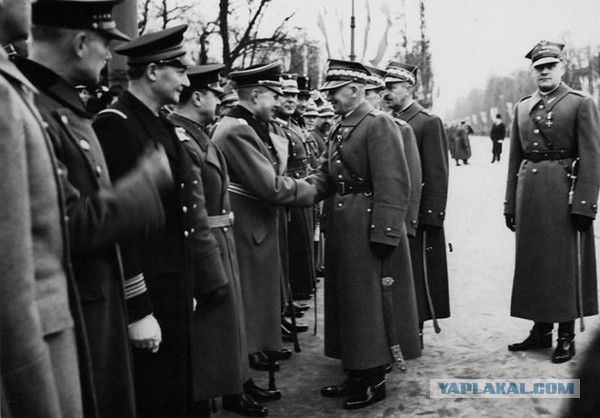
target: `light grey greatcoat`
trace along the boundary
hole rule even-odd
[[[563,322],[578,318],[576,299],[576,232],[570,214],[579,214],[594,218],[597,211],[598,190],[600,183],[600,130],[598,112],[592,99],[562,84],[553,92],[544,98],[537,92],[517,103],[511,135],[508,178],[504,214],[516,214],[516,262],[511,307],[511,316],[545,322]],[[583,234],[583,305],[584,315],[598,314],[596,268],[593,227]],[[534,162],[526,159],[525,152],[551,150],[570,150],[580,156],[580,163],[578,176],[572,207],[568,202],[570,183],[568,174],[573,158]],[[540,131],[549,139],[544,139]]]

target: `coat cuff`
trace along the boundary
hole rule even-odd
[[[228,284],[229,281],[220,255],[220,251],[218,249],[214,251],[194,260],[194,280],[195,296],[199,298],[212,292]]]
[[[370,242],[379,243],[393,246],[397,246],[400,241],[401,235],[405,233],[404,226],[404,222],[406,214],[406,210],[398,206],[394,206],[385,204],[375,204],[373,208],[370,235]]]
[[[428,225],[442,227],[445,219],[445,213],[446,197],[428,196],[423,198],[422,196],[419,217],[419,224],[424,225]]]
[[[581,177],[577,182],[574,195],[572,208],[571,209],[571,213],[585,216],[595,219],[598,208],[597,203],[599,187],[596,182],[587,180]]]
[[[129,321],[131,323],[136,321],[152,313],[152,306],[144,278],[142,273],[141,273],[134,277],[125,281],[125,298]]]

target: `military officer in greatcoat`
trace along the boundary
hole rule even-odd
[[[408,123],[398,118],[393,118],[400,128],[411,180],[411,194],[410,201],[405,222],[408,236],[411,238],[416,236],[420,200],[421,196],[422,180],[421,163],[415,135],[413,130]],[[376,110],[381,110],[381,94],[385,88],[385,81],[386,71],[364,65],[371,73],[365,88],[366,92],[366,98],[373,106]]]
[[[307,179],[317,186],[317,199],[333,197],[324,216],[326,226],[325,289],[325,356],[340,359],[347,376],[341,384],[321,388],[322,397],[347,397],[343,405],[347,409],[363,408],[385,398],[385,366],[394,361],[402,364],[404,359],[418,357],[421,353],[418,336],[418,320],[413,282],[411,277],[408,241],[404,222],[410,197],[410,178],[399,127],[389,115],[375,109],[365,98],[365,86],[370,73],[361,63],[331,59],[323,88],[341,120],[331,132],[328,151],[322,156],[320,169]]]
[[[36,100],[51,139],[56,156],[66,170],[66,200],[69,219],[70,247],[73,269],[82,306],[89,346],[95,395],[100,416],[136,416],[135,410],[129,332],[160,334],[160,329],[151,315],[130,316],[129,330],[124,298],[128,298],[130,306],[144,304],[144,279],[133,274],[123,274],[121,259],[126,261],[132,257],[126,247],[116,247],[116,241],[131,239],[148,231],[157,231],[165,220],[160,196],[161,184],[171,188],[165,152],[156,160],[143,158],[126,178],[112,185],[100,145],[92,127],[92,115],[87,112],[75,88],[79,84],[94,85],[98,83],[101,71],[110,57],[109,44],[111,40],[123,41],[129,39],[116,28],[111,10],[120,1],[100,1],[91,3],[84,1],[41,0],[32,6],[33,38],[30,54],[31,60],[17,58],[17,65],[41,93]],[[145,346],[148,342],[145,338],[139,343]]]
[[[194,242],[192,251],[200,258],[195,273],[204,294],[210,295],[212,289],[222,288],[211,297],[199,300],[192,318],[192,341],[194,384],[194,397],[201,405],[200,411],[207,411],[207,399],[223,396],[223,408],[247,416],[267,416],[267,409],[255,402],[263,400],[263,392],[251,379],[248,367],[246,329],[237,256],[233,232],[234,214],[231,210],[228,190],[229,180],[226,161],[222,153],[210,140],[206,133],[207,126],[213,120],[218,102],[217,98],[223,91],[219,85],[219,73],[225,66],[221,64],[190,67],[187,73],[191,85],[182,91],[179,103],[168,118],[176,127],[176,133],[193,161],[194,168],[202,179],[204,203],[192,208],[196,212],[207,212],[210,229],[196,230],[192,238]]]
[[[438,332],[437,319],[450,317],[445,235],[443,228],[448,187],[448,144],[441,119],[426,110],[413,99],[417,78],[417,67],[397,62],[392,62],[387,65],[386,86],[384,100],[395,117],[407,122],[414,131],[420,156],[423,186],[421,193],[416,237],[410,240],[411,255],[421,330],[425,320],[432,320]]]
[[[573,90],[561,81],[564,70],[562,52],[563,45],[542,40],[525,56],[532,61],[532,75],[538,88],[533,94],[522,99],[516,106],[512,128],[506,196],[504,211],[507,227],[516,233],[516,260],[511,305],[511,316],[532,320],[534,324],[529,336],[522,342],[509,345],[509,350],[514,351],[551,347],[553,323],[559,323],[557,345],[551,360],[556,363],[568,362],[575,354],[574,332],[574,319],[598,313],[596,262],[595,258],[593,221],[597,212],[598,189],[600,184],[600,128],[598,110],[592,99],[583,93]]]
[[[191,239],[196,231],[208,228],[208,218],[193,211],[194,205],[199,206],[196,186],[202,181],[177,136],[173,125],[164,118],[160,111],[163,106],[177,104],[181,90],[190,83],[186,75],[186,68],[193,63],[187,56],[183,44],[183,37],[187,24],[144,35],[115,49],[117,53],[127,56],[129,87],[110,108],[99,113],[94,125],[106,157],[111,176],[115,180],[123,178],[131,169],[146,147],[161,144],[165,149],[176,186],[162,200],[165,211],[165,227],[159,232],[135,241],[137,257],[126,268],[144,275],[151,301],[151,308],[162,329],[162,343],[156,354],[134,349],[134,372],[138,415],[143,416],[188,416],[193,409],[192,364],[190,349],[193,301],[211,297],[193,280],[198,261],[193,258]]]
[[[219,123],[213,135],[213,141],[223,153],[227,162],[230,178],[229,188],[232,208],[237,218],[233,226],[236,242],[245,315],[249,354],[256,358],[260,352],[267,352],[272,360],[282,356],[281,313],[281,285],[283,272],[280,254],[279,216],[280,206],[299,206],[310,207],[314,200],[314,187],[305,181],[284,175],[288,154],[288,142],[279,140],[270,134],[268,125],[274,115],[274,109],[278,99],[282,95],[281,84],[281,63],[275,62],[232,72],[228,75],[234,83],[240,102]],[[279,398],[281,393],[273,391],[272,398]]]

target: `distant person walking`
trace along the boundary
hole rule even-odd
[[[493,145],[492,151],[493,157],[491,163],[493,163],[496,161],[500,162],[500,155],[502,152],[502,144],[504,139],[506,135],[506,127],[504,123],[501,118],[501,114],[497,114],[491,128],[490,137],[492,141]]]
[[[461,121],[460,125],[457,129],[455,141],[454,156],[452,157],[456,160],[456,165],[459,166],[461,159],[465,165],[468,165],[468,159],[472,156],[471,151],[469,135],[473,133],[471,126],[467,125],[465,121]]]

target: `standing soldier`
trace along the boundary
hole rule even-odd
[[[128,40],[126,36],[116,29],[111,10],[120,1],[40,0],[33,5],[32,16],[34,25],[32,33],[31,60],[21,58],[17,60],[19,68],[40,91],[37,104],[50,136],[56,157],[66,166],[69,237],[73,270],[82,304],[93,374],[93,381],[100,416],[136,416],[135,410],[129,332],[142,332],[151,327],[155,334],[161,333],[153,317],[135,316],[129,330],[124,298],[133,304],[137,296],[145,299],[143,278],[127,274],[124,282],[121,259],[127,260],[130,254],[114,245],[117,240],[130,239],[147,231],[158,230],[165,220],[158,190],[170,183],[165,154],[162,162],[144,158],[126,178],[112,186],[102,151],[92,127],[92,115],[87,112],[74,87],[80,84],[93,85],[98,83],[101,71],[110,57],[109,44],[111,40]],[[139,291],[131,291],[136,286]]]
[[[287,254],[289,281],[292,293],[293,299],[309,299],[314,289],[315,283],[315,273],[313,247],[313,223],[312,208],[293,207],[289,211],[287,230]],[[288,142],[288,158],[286,172],[288,176],[298,179],[304,178],[308,175],[309,165],[309,156],[305,138],[303,131],[293,118],[296,108],[298,92],[297,82],[293,77],[282,80],[282,88],[283,94],[276,112],[276,121],[278,130]]]
[[[457,166],[460,166],[460,160],[463,160],[464,165],[468,165],[468,159],[471,158],[471,151],[470,140],[469,135],[473,133],[473,129],[463,120],[457,130],[456,135],[454,147],[454,152],[453,157],[455,160]]]
[[[504,122],[502,121],[501,114],[497,114],[494,122],[491,129],[490,136],[493,144],[492,153],[493,153],[492,164],[496,161],[500,162],[500,157],[502,150],[502,144],[506,135],[506,128]]]
[[[319,145],[312,134],[314,130],[319,115],[317,107],[314,101],[310,100],[307,106],[307,109],[304,113],[303,118],[305,122],[306,128],[304,132],[308,155],[310,168],[315,170],[319,165],[319,158],[321,153],[319,150]]]
[[[193,264],[189,235],[202,228],[208,228],[206,217],[200,218],[191,209],[197,202],[194,188],[201,180],[193,170],[189,156],[184,150],[172,126],[158,114],[163,106],[178,103],[181,89],[189,83],[184,71],[191,63],[183,47],[183,35],[188,25],[182,25],[162,31],[148,34],[116,48],[116,52],[128,57],[129,90],[124,91],[112,107],[99,113],[94,125],[100,139],[113,180],[121,179],[130,171],[145,148],[160,144],[165,148],[176,186],[162,200],[165,212],[165,227],[161,232],[141,238],[135,243],[137,258],[131,260],[125,269],[144,276],[155,316],[162,329],[162,345],[156,354],[134,349],[134,374],[137,405],[139,416],[185,416],[192,411],[190,324],[194,298],[207,297],[193,284]]]
[[[239,104],[221,120],[213,136],[213,141],[223,153],[227,162],[230,178],[231,206],[237,218],[233,227],[237,247],[249,352],[252,358],[261,357],[256,353],[267,352],[274,358],[281,353],[282,346],[281,325],[281,282],[283,273],[280,253],[279,230],[279,211],[281,205],[298,205],[309,207],[313,204],[314,187],[305,181],[286,176],[283,168],[287,161],[287,146],[273,140],[269,132],[268,124],[271,120],[278,98],[281,94],[281,63],[271,63],[229,73],[239,97]],[[270,399],[278,399],[281,395],[279,391],[272,391]]]
[[[551,347],[553,323],[559,323],[557,346],[552,357],[554,364],[568,361],[575,355],[574,332],[574,320],[578,317],[586,316],[598,314],[596,265],[592,222],[596,217],[598,192],[600,181],[600,128],[598,111],[592,99],[578,91],[574,91],[561,81],[564,70],[561,54],[563,45],[541,40],[525,57],[532,60],[532,75],[538,87],[537,91],[521,100],[516,106],[511,135],[508,178],[504,213],[507,227],[516,233],[516,260],[511,305],[511,316],[532,320],[534,324],[529,336],[522,342],[509,345],[509,351],[516,351]]]
[[[331,105],[326,101],[318,110],[319,115],[316,122],[315,127],[311,134],[313,138],[318,145],[319,149],[319,156],[328,149],[328,136],[335,120],[335,114]]]
[[[204,205],[196,206],[196,212],[207,212],[210,229],[194,231],[192,252],[199,257],[196,277],[208,298],[200,299],[192,318],[192,342],[194,386],[194,395],[205,415],[208,410],[208,399],[222,396],[224,408],[247,416],[266,416],[269,411],[244,394],[244,386],[252,385],[248,368],[245,325],[238,265],[232,226],[235,217],[231,210],[228,191],[229,180],[226,163],[223,155],[204,132],[214,116],[218,101],[217,96],[222,93],[219,83],[219,73],[225,65],[215,64],[192,67],[187,73],[191,85],[181,92],[180,102],[173,113],[168,118],[176,127],[176,133],[193,161],[194,167],[202,178]],[[255,398],[261,394],[253,392]],[[220,287],[214,294],[210,293]]]
[[[394,116],[409,123],[415,134],[420,157],[422,173],[422,187],[419,211],[418,226],[415,238],[410,240],[411,257],[414,275],[421,333],[424,321],[433,320],[438,333],[437,319],[450,317],[445,235],[443,227],[448,187],[448,145],[443,125],[439,117],[432,115],[413,99],[418,67],[392,62],[387,66],[385,101],[393,111]]]
[[[403,358],[415,358],[421,354],[418,337],[418,321],[413,283],[410,270],[410,255],[404,222],[410,195],[410,180],[400,132],[397,126],[389,116],[373,108],[365,98],[365,85],[370,74],[362,64],[350,61],[330,60],[324,87],[335,112],[343,118],[332,131],[329,149],[323,157],[320,170],[308,179],[317,185],[319,199],[332,195],[331,205],[325,216],[327,242],[325,264],[325,356],[342,360],[342,365],[348,376],[341,384],[321,388],[322,397],[347,397],[343,405],[345,409],[356,409],[368,406],[385,398],[385,366],[394,361],[403,362]]]

